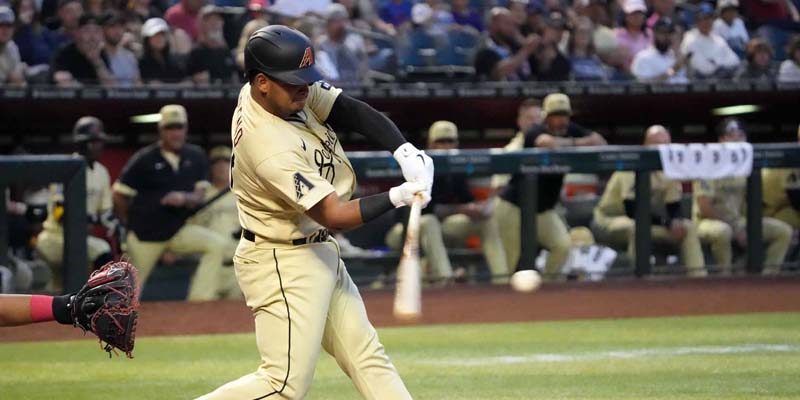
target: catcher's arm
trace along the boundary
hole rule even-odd
[[[51,321],[55,320],[65,324],[72,324],[67,306],[70,295],[51,297],[53,296],[35,295],[0,295],[0,327],[7,326],[16,326],[25,325],[33,323]]]

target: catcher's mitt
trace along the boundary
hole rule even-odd
[[[111,357],[111,352],[115,349],[120,349],[131,359],[134,345],[137,322],[138,294],[137,271],[133,265],[124,260],[109,262],[98,270],[92,273],[88,281],[76,294],[71,297],[68,307],[74,325],[86,331],[90,331],[98,337],[101,343],[105,342],[103,348]]]

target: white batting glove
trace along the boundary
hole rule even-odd
[[[428,191],[429,190],[423,182],[406,182],[401,185],[394,187],[389,190],[389,194],[390,200],[395,207],[397,208],[405,206],[411,206],[415,197],[418,193],[422,195],[423,199],[422,208],[424,209],[432,199]]]
[[[434,176],[434,165],[432,159],[422,151],[418,149],[411,143],[405,143],[396,149],[393,156],[398,163],[402,171],[405,180],[409,182],[422,182],[426,184],[426,191],[429,196],[432,188]]]

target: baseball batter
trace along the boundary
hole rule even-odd
[[[201,399],[302,399],[309,390],[321,348],[332,355],[365,399],[411,399],[410,395],[368,320],[363,302],[340,257],[338,245],[328,231],[354,228],[394,208],[410,205],[417,194],[422,195],[426,206],[429,200],[433,176],[432,159],[405,141],[396,126],[379,112],[323,82],[314,65],[314,51],[308,37],[297,31],[278,24],[257,30],[250,38],[245,49],[245,66],[249,83],[242,88],[232,122],[231,187],[236,196],[243,233],[234,258],[234,267],[239,284],[255,319],[257,344],[262,362],[255,372],[223,386]],[[334,131],[343,129],[363,133],[394,154],[407,181],[387,192],[350,201],[356,183],[354,172]]]

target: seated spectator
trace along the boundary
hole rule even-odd
[[[122,41],[125,30],[122,17],[114,11],[108,11],[103,15],[102,20],[103,31],[105,42],[104,49],[108,57],[109,67],[111,73],[117,85],[127,87],[141,83],[139,70],[138,61],[134,54],[130,51],[122,46]]]
[[[571,66],[572,66],[572,79],[578,81],[606,81],[608,78],[606,69],[595,52],[592,40],[593,24],[587,17],[579,17],[575,28],[570,36],[568,48]]]
[[[544,17],[546,9],[542,2],[539,0],[530,0],[526,9],[526,17],[519,29],[522,35],[525,36],[532,34],[539,34],[544,27]]]
[[[55,49],[53,41],[53,34],[41,25],[36,10],[36,5],[34,0],[15,0],[14,10],[16,17],[16,26],[14,36],[14,41],[19,49],[21,60],[31,68],[46,74],[50,62]]]
[[[205,2],[204,0],[182,0],[168,9],[165,14],[164,18],[172,28],[178,28],[186,32],[193,41],[198,40],[198,15]]]
[[[151,18],[159,18],[163,16],[163,12],[156,6],[155,2],[148,0],[130,0],[128,3],[128,7],[131,11],[139,16],[144,21],[145,21]]]
[[[75,40],[77,32],[79,28],[79,20],[84,13],[82,3],[78,0],[59,0],[58,4],[57,19],[58,26],[50,37],[52,49],[57,49],[66,44]]]
[[[8,6],[0,6],[0,85],[10,84],[13,85],[25,85],[24,69],[24,65],[21,61],[20,54],[18,49],[12,38],[14,34],[14,27],[15,17],[13,12]]]
[[[450,26],[454,24],[454,17],[447,7],[438,0],[425,0],[425,3],[429,8],[432,13],[431,23],[428,29],[429,33],[434,36],[445,36]],[[412,18],[413,20],[414,11],[412,7]]]
[[[615,31],[609,27],[612,23],[609,14],[607,0],[580,0],[575,3],[576,10],[579,15],[587,17],[591,20],[593,24],[592,43],[597,54],[605,64],[616,69],[623,69],[624,65],[624,57],[622,57]]]
[[[455,24],[470,26],[479,31],[483,31],[483,23],[481,15],[471,7],[469,0],[453,0],[452,7],[452,13]]]
[[[187,76],[183,67],[176,59],[175,55],[170,50],[170,30],[168,24],[162,19],[156,17],[146,21],[142,27],[142,31],[141,35],[144,41],[143,46],[143,55],[139,63],[142,82],[149,84],[174,83],[180,83],[186,80]]]
[[[332,0],[304,0],[300,1],[294,0],[275,0],[270,8],[274,11],[292,18],[298,18],[309,15],[320,17],[324,16],[328,7],[332,2]]]
[[[84,12],[98,17],[102,16],[104,14],[106,7],[104,7],[104,3],[107,3],[103,0],[83,0]]]
[[[530,58],[531,72],[532,77],[539,81],[564,81],[569,80],[572,67],[568,58],[562,51],[560,45],[564,36],[564,32],[566,28],[566,20],[561,12],[555,11],[550,13],[546,19],[542,34],[541,43]]]
[[[652,37],[651,33],[645,24],[645,15],[647,8],[643,0],[625,0],[622,7],[624,14],[623,25],[615,30],[617,40],[620,48],[624,53],[624,66],[626,70],[629,69],[637,53],[649,47],[652,41]]]
[[[712,32],[714,9],[709,3],[702,3],[695,15],[696,27],[687,32],[683,39],[680,49],[681,55],[688,59],[690,79],[721,78],[731,77],[738,66],[740,61],[737,55],[731,49],[722,37]]]
[[[531,76],[531,66],[528,60],[540,43],[541,39],[538,35],[528,35],[521,45],[516,39],[521,35],[513,22],[509,11],[505,8],[495,7],[490,12],[490,17],[487,34],[483,48],[476,53],[475,62],[476,77],[481,80],[524,80]]]
[[[713,32],[726,40],[730,48],[740,57],[745,54],[746,46],[749,40],[749,35],[745,27],[743,20],[739,17],[738,10],[739,3],[738,0],[719,0],[717,3],[717,12],[720,14],[713,24]]]
[[[750,30],[755,30],[756,34],[766,40],[775,51],[775,55],[776,59],[781,60],[788,57],[785,53],[786,46],[790,38],[791,32],[800,32],[800,14],[797,9],[796,4],[791,0],[749,0],[744,2],[747,25]]]
[[[411,12],[413,4],[411,0],[391,0],[380,10],[379,15],[382,20],[394,26],[396,29],[408,24],[411,19]]]
[[[263,18],[256,18],[246,23],[243,29],[236,49],[235,50],[235,58],[237,66],[240,71],[244,71],[244,50],[251,35],[259,29],[260,29],[269,25]]]
[[[788,47],[788,58],[781,63],[778,75],[778,81],[785,82],[800,82],[800,36],[795,36],[790,43]]]
[[[653,9],[653,12],[647,20],[646,26],[651,29],[655,26],[656,22],[662,17],[667,17],[671,19],[675,25],[676,30],[681,33],[685,31],[686,21],[682,20],[676,8],[676,0],[653,0],[651,4]]]
[[[638,53],[632,64],[631,72],[639,82],[647,82],[688,83],[684,70],[685,58],[676,56],[675,45],[675,32],[676,28],[671,19],[663,16],[653,27],[654,42],[652,46]]]
[[[79,86],[83,84],[96,85],[96,84],[109,85],[114,84],[114,79],[109,69],[109,58],[103,47],[103,35],[96,16],[85,14],[79,19],[79,29],[76,34],[75,41],[61,48],[55,55],[51,67],[53,82],[60,86]]]
[[[773,58],[773,51],[767,42],[760,38],[753,38],[748,43],[746,47],[746,60],[738,69],[735,76],[736,80],[757,80],[772,81],[777,75],[777,65]]]
[[[223,36],[224,22],[220,9],[212,5],[207,5],[199,12],[199,34],[196,47],[190,53],[188,65],[188,72],[195,84],[226,83],[239,82],[236,73],[235,63],[231,52],[228,48]]]
[[[326,34],[320,37],[317,47],[317,60],[320,70],[327,81],[338,84],[356,84],[365,80],[368,69],[368,61],[363,38],[355,33],[347,32],[346,28],[349,22],[349,17],[345,7],[340,4],[332,4],[328,13],[326,27]]]

